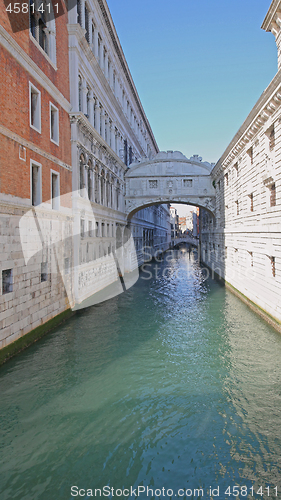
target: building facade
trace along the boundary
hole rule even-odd
[[[280,67],[281,39],[280,20],[281,2],[274,0],[271,5],[262,27],[265,31],[270,31],[275,35],[278,51],[278,72],[261,96],[241,127],[213,169],[212,174],[216,195],[215,217],[203,210],[201,217],[202,241],[201,255],[202,261],[236,290],[272,317],[281,323],[281,306],[280,302],[281,286],[281,127],[281,76]]]
[[[35,12],[31,10],[20,27],[14,12],[8,12],[4,4],[0,10],[0,45],[2,85],[1,123],[0,127],[1,141],[0,203],[1,215],[0,242],[1,247],[0,348],[4,348],[36,328],[46,324],[61,313],[84,301],[142,263],[145,257],[144,247],[149,246],[159,251],[169,247],[170,232],[169,211],[165,204],[140,210],[128,223],[125,211],[125,193],[124,174],[131,164],[141,158],[149,158],[158,152],[158,147],[138,95],[105,0],[76,1],[60,2],[60,12],[55,16],[56,2],[43,2],[43,10],[35,3]]]
[[[7,12],[5,2],[0,7],[1,103],[0,146],[0,202],[1,218],[0,241],[1,248],[0,297],[0,349],[62,312],[69,305],[60,276],[57,272],[51,273],[52,266],[56,265],[52,251],[53,225],[54,219],[60,233],[66,232],[69,221],[65,214],[69,208],[69,204],[62,201],[58,211],[59,196],[71,191],[72,186],[69,115],[70,111],[69,70],[68,58],[63,55],[68,52],[67,11],[64,5],[60,16],[55,21],[52,13],[46,12],[30,16],[30,27],[17,29],[15,14]],[[35,240],[31,223],[22,236],[29,246],[29,257],[23,255],[20,233],[20,220],[26,213],[30,221],[36,208],[44,223],[44,230],[50,240],[48,246]],[[71,251],[61,244],[60,250],[56,255],[57,264],[62,267],[65,258],[72,259]]]
[[[114,260],[116,247],[122,247],[129,231],[135,242],[135,253],[120,262],[121,271],[128,272],[144,261],[143,248],[166,249],[169,244],[168,225],[168,209],[164,206],[152,207],[141,210],[131,219],[128,227],[125,211],[125,173],[131,165],[141,158],[150,158],[158,152],[158,147],[138,95],[125,58],[106,2],[99,0],[79,0],[69,12],[69,47],[71,102],[72,108],[70,116],[73,175],[73,191],[76,195],[75,200],[75,225],[77,233],[81,227],[81,238],[74,250],[74,262],[75,301],[79,303],[89,296],[115,281],[118,273]],[[90,280],[94,269],[96,280]],[[99,277],[99,270],[102,266],[103,272]]]

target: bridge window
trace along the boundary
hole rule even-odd
[[[184,179],[183,183],[185,188],[192,187],[192,179]]]
[[[149,188],[155,189],[156,187],[157,189],[157,184],[158,184],[157,180],[149,180]]]

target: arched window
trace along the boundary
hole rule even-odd
[[[79,104],[79,111],[82,111],[82,79],[80,75],[78,77],[78,90],[79,96],[78,94]]]
[[[106,202],[107,206],[109,206],[110,200],[110,180],[109,173],[106,178]]]
[[[85,169],[84,164],[85,166],[85,159],[83,154],[80,155],[79,168],[79,184],[80,194],[82,197],[82,192],[85,186],[84,169]]]
[[[116,195],[116,209],[119,210],[119,200],[120,188],[120,184],[118,180],[117,179]]]
[[[85,2],[85,31],[86,29],[85,37],[88,43],[89,43],[89,11],[87,6]]]
[[[104,197],[105,181],[105,175],[103,170],[101,173],[101,198],[100,202],[103,206],[104,202]]]
[[[91,202],[92,200],[92,168],[91,161],[89,161],[88,164],[88,197]]]
[[[32,36],[37,42],[47,55],[48,55],[52,62],[56,63],[56,50],[55,37],[56,29],[55,18],[52,5],[52,2],[48,2],[45,0],[30,0],[30,6],[29,10],[30,20],[30,32]]]
[[[81,0],[77,0],[77,23],[81,24],[79,25],[82,26],[81,15]]]
[[[98,169],[96,166],[95,171],[95,202],[98,203],[99,203],[99,180]]]
[[[90,113],[90,89],[87,85],[87,116],[89,119]]]
[[[113,177],[111,177],[110,182],[110,203],[112,209],[113,207]]]

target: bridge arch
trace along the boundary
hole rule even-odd
[[[178,203],[183,203],[201,207],[205,209],[214,215],[215,207],[215,190],[212,181],[211,172],[213,165],[207,162],[202,162],[201,157],[195,156],[188,159],[180,152],[167,151],[158,153],[152,160],[143,159],[136,163],[131,165],[125,174],[126,189],[125,196],[125,210],[129,220],[138,211],[146,207],[157,204]]]

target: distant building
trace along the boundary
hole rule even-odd
[[[177,211],[175,207],[170,206],[170,215],[171,233],[171,239],[176,238],[179,236],[179,231],[180,233],[179,226],[179,216],[177,215]]]

